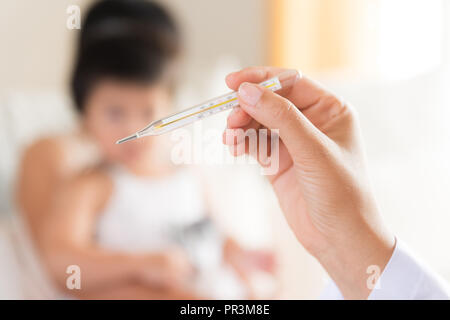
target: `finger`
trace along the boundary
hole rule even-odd
[[[278,162],[278,170],[267,175],[270,182],[275,181],[279,175],[283,173],[292,166],[292,159],[284,143],[280,139],[278,144],[274,145],[275,149],[272,151],[272,136],[269,130],[269,134],[266,139],[263,149],[261,149],[262,144],[260,140],[264,135],[258,135],[256,148],[252,141],[249,139],[240,139],[240,142],[235,144],[229,145],[229,151],[232,156],[240,156],[244,154],[248,154],[256,159],[260,165],[264,168],[272,166],[272,162],[274,161]]]
[[[243,127],[249,124],[253,119],[243,110],[239,107],[235,107],[232,111],[228,116],[227,121],[227,127],[230,128],[236,128]]]
[[[242,109],[257,121],[269,129],[279,129],[279,133],[282,140],[293,157],[309,151],[315,151],[323,142],[324,136],[295,106],[291,101],[273,92],[258,85],[252,84],[246,82],[240,85],[238,93],[238,98]]]
[[[268,79],[277,75],[287,70],[287,69],[271,67],[249,67],[239,71],[231,73],[227,76],[225,80],[230,89],[237,91],[241,83],[245,82],[258,83]]]
[[[288,90],[277,92],[292,102],[295,106],[301,110],[306,109],[319,103],[323,97],[334,97],[331,93],[326,90],[319,84],[303,75],[293,84],[293,86]],[[226,82],[229,87],[236,91],[243,82],[258,83],[278,75],[291,69],[276,68],[272,67],[251,67],[229,74],[226,78]]]
[[[230,154],[234,157],[238,157],[248,153],[248,151],[244,142],[243,142],[232,145],[230,145],[228,146]]]
[[[319,99],[314,105],[306,109],[302,110],[302,113],[318,128],[322,131],[325,126],[338,116],[344,113],[348,107],[340,100],[334,96],[330,94],[326,94]]]
[[[242,127],[236,128],[228,128],[224,130],[223,137],[223,143],[227,145],[230,145],[237,144],[243,141],[247,132],[248,134],[250,130],[254,130],[255,132],[262,127],[260,123],[255,120],[251,118],[250,117],[251,121],[248,124]]]
[[[257,160],[261,165],[265,162],[267,162],[267,158],[269,158],[271,154],[270,133],[267,129],[266,134],[256,131],[237,129],[232,130],[228,129],[227,131],[231,131],[228,136],[228,140],[234,140],[233,143],[228,143],[230,152],[234,156],[239,156],[244,154],[248,154]],[[260,150],[262,145],[263,145],[264,150]]]
[[[254,263],[258,268],[267,272],[271,273],[275,271],[275,265],[276,263],[274,254],[268,253],[266,252],[257,251],[253,252],[251,257],[254,259]]]

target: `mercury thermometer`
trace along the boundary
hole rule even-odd
[[[151,122],[148,126],[129,136],[119,140],[115,143],[119,144],[146,136],[160,135],[166,133],[223,111],[228,110],[238,105],[238,95],[236,91],[234,91],[209,100],[164,118]],[[260,83],[260,85],[275,92],[275,91],[292,86],[300,77],[299,71],[294,70],[289,70],[282,73],[277,76]]]

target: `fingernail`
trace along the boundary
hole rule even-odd
[[[240,85],[239,90],[239,96],[244,103],[251,106],[255,106],[261,98],[263,91],[258,85],[245,82]]]
[[[239,112],[240,108],[239,106],[236,107],[235,106],[229,114],[228,117],[229,118],[233,116],[237,113]]]
[[[237,73],[237,71],[229,73],[226,77],[227,78]]]

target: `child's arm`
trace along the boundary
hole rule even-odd
[[[119,253],[103,249],[95,245],[93,237],[99,212],[108,199],[112,190],[112,184],[106,176],[99,173],[93,173],[77,179],[58,192],[52,211],[42,223],[37,239],[47,267],[60,288],[65,289],[68,294],[74,294],[81,296],[95,293],[99,290],[109,290],[118,285],[143,282],[154,287],[161,287],[178,286],[190,271],[190,266],[180,252],[163,252],[143,255]],[[66,281],[69,275],[65,272],[69,265],[78,265],[81,270],[81,290],[66,290]]]
[[[275,276],[275,256],[270,251],[260,250],[249,250],[242,247],[239,243],[220,228],[218,228],[224,237],[223,252],[223,259],[237,274],[248,293],[248,297],[251,298],[256,297],[254,288],[253,290],[251,275],[256,271],[262,271]],[[205,178],[200,174],[198,174],[202,187],[205,205],[208,216],[214,221],[216,221],[211,200],[210,187]]]
[[[239,243],[230,237],[227,237],[224,243],[224,261],[230,265],[245,284],[249,293],[249,297],[252,298],[257,297],[256,291],[252,283],[252,276],[255,272],[262,271],[273,276],[276,276],[276,266],[274,254],[272,252],[263,250],[251,250],[243,248]]]
[[[126,300],[201,300],[209,299],[208,297],[200,296],[192,290],[180,288],[165,290],[161,290],[135,283],[128,283],[130,284],[119,285],[113,290],[103,290],[93,293],[88,293],[81,298],[86,299],[117,300],[115,299]]]

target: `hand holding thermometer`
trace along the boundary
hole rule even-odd
[[[237,92],[230,92],[230,93],[214,98],[190,108],[161,119],[152,122],[148,126],[137,132],[116,142],[118,144],[146,136],[163,134],[192,123],[196,121],[223,111],[228,110],[238,105],[238,97]],[[260,85],[273,91],[277,91],[283,88],[287,88],[291,86],[301,77],[297,70],[289,70],[275,77],[260,83]]]

